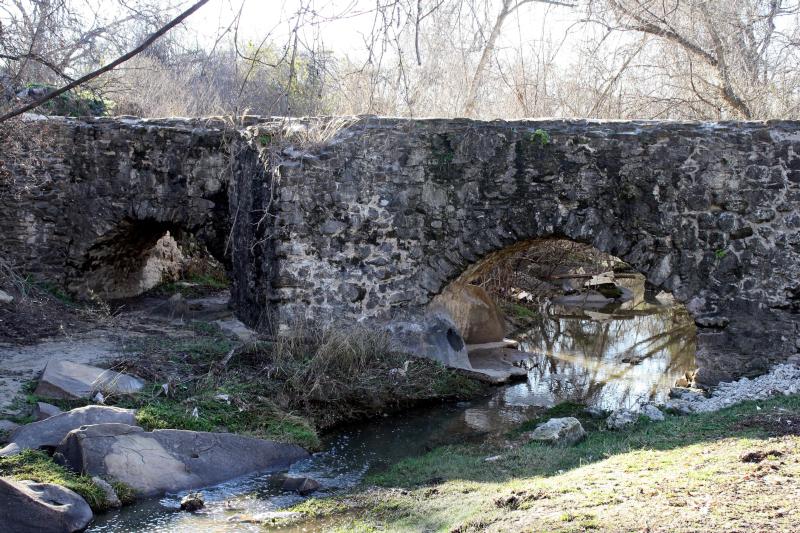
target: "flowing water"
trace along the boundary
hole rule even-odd
[[[525,326],[514,336],[531,356],[523,363],[528,370],[527,380],[495,389],[491,396],[469,402],[430,406],[344,428],[323,438],[325,450],[292,466],[288,474],[311,476],[324,486],[315,496],[324,496],[357,485],[366,473],[380,470],[406,457],[419,455],[439,445],[480,440],[488,434],[505,431],[535,416],[545,408],[564,401],[575,401],[609,410],[664,398],[677,379],[694,369],[694,340],[693,323],[684,308],[643,300],[634,305],[588,310],[549,305],[542,312],[525,320]],[[207,508],[196,514],[178,511],[181,494],[144,502],[99,516],[88,532],[197,532],[264,531],[259,521],[304,498],[281,492],[279,474],[271,473],[244,477],[203,490]],[[305,524],[296,531],[315,530],[321,526]],[[295,531],[291,526],[280,531]]]

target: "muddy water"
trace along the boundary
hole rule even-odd
[[[323,488],[316,496],[330,495],[358,484],[368,472],[383,469],[405,457],[418,455],[443,444],[480,440],[488,434],[509,429],[535,416],[545,408],[565,400],[578,401],[608,409],[661,399],[678,378],[694,368],[694,344],[692,322],[683,309],[645,301],[625,310],[616,308],[589,311],[547,306],[540,315],[528,318],[524,327],[515,335],[525,350],[534,353],[524,364],[528,369],[528,380],[496,389],[489,398],[455,404],[429,406],[342,429],[324,439],[325,451],[292,466],[289,475],[307,475],[321,482]],[[263,525],[247,522],[261,520],[302,499],[298,496],[281,493],[279,475],[261,474],[238,479],[203,490],[207,506],[201,513],[191,514],[178,511],[181,494],[141,503],[125,509],[99,516],[89,530],[93,532],[193,532],[264,531]],[[305,524],[296,528],[284,528],[280,531],[309,531],[321,529],[323,524]]]

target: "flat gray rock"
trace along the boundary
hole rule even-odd
[[[253,472],[281,469],[300,459],[308,457],[308,453],[301,447],[227,433],[213,433],[178,430],[158,430],[148,433],[139,427],[123,424],[101,424],[79,428],[71,432],[57,448],[56,459],[74,470],[85,474],[118,480],[132,487],[141,496],[153,496],[211,485]]]
[[[13,302],[14,301],[14,297],[2,290],[0,290],[0,304],[8,304]]]
[[[69,432],[82,426],[94,424],[113,423],[135,424],[135,410],[104,406],[88,406],[71,410],[41,421],[21,426],[12,432],[8,440],[11,444],[0,450],[0,456],[18,453],[23,449],[56,448]]]
[[[51,417],[62,413],[63,411],[58,407],[48,403],[42,402],[37,402],[37,406],[34,410],[34,415],[38,421],[44,420]]]
[[[0,420],[0,443],[5,443],[9,441],[10,435],[13,431],[19,427],[19,424],[13,422],[8,420]]]
[[[49,360],[35,391],[36,395],[44,398],[65,399],[72,399],[91,398],[95,392],[101,392],[107,396],[111,395],[130,394],[138,392],[145,384],[137,378],[110,370],[83,364],[60,360]]]
[[[17,481],[6,478],[0,478],[0,530],[4,533],[70,533],[83,530],[94,517],[88,504],[77,493],[58,485],[28,481]]]
[[[527,433],[526,436],[529,440],[543,442],[560,446],[570,446],[581,440],[587,435],[579,420],[573,417],[565,417],[563,418],[553,418],[544,423],[537,426],[534,431]]]
[[[609,429],[619,429],[635,423],[639,420],[640,413],[626,408],[621,408],[616,410],[610,415],[606,421],[606,424]]]

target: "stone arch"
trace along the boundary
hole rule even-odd
[[[166,221],[155,218],[143,218],[125,217],[92,242],[80,256],[80,261],[67,283],[67,290],[80,297],[96,296],[108,300],[137,296],[161,283],[163,279],[178,276],[184,258],[180,246],[188,237],[196,237],[200,244],[207,247],[213,258],[225,264],[224,253],[203,228],[188,226],[180,221]]]
[[[698,336],[699,379],[705,384],[763,372],[773,364],[791,357],[800,348],[800,321],[796,320],[797,226],[797,207],[800,197],[796,123],[719,123],[551,121],[487,122],[436,119],[411,121],[378,118],[365,120],[336,143],[282,162],[279,204],[275,205],[274,278],[264,299],[283,324],[293,316],[377,319],[400,311],[424,308],[446,285],[476,263],[528,239],[562,237],[589,244],[626,261],[656,287],[667,289],[688,306],[700,329]]]

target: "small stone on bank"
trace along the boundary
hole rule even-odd
[[[633,424],[638,421],[640,414],[632,410],[625,408],[621,408],[616,410],[610,415],[606,421],[606,424],[609,429],[616,430]]]
[[[58,407],[48,403],[42,402],[37,402],[34,414],[38,422],[39,421],[44,420],[51,417],[62,413],[63,411]]]
[[[199,492],[189,493],[181,500],[180,505],[181,510],[192,512],[196,511],[204,507],[204,499],[203,494]]]
[[[14,297],[4,291],[0,290],[0,304],[8,304],[13,302],[14,298]]]
[[[302,496],[309,494],[316,491],[321,487],[320,483],[313,479],[308,477],[301,477],[297,478],[293,477],[286,477],[283,482],[281,490],[288,492],[296,492]]]
[[[534,441],[538,441],[561,446],[568,446],[577,443],[585,437],[586,433],[579,420],[573,417],[566,417],[564,418],[554,418],[536,427],[534,431],[524,434],[528,439]]]
[[[118,508],[122,506],[121,502],[118,497],[115,490],[110,483],[97,476],[92,477],[92,482],[103,491],[106,505],[113,508]]]
[[[641,414],[647,418],[653,421],[661,421],[665,420],[664,414],[653,404],[646,404],[641,407]]]
[[[8,442],[11,432],[18,428],[20,425],[8,420],[0,420],[0,443],[4,443]]]

